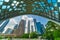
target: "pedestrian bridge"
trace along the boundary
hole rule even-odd
[[[60,1],[58,0],[0,0],[0,20],[3,20],[13,17],[26,14],[32,14],[41,16],[45,17],[49,19],[51,19],[55,21],[60,22]]]

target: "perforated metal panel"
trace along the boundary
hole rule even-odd
[[[0,0],[0,20],[2,20],[16,16],[20,15],[29,14],[34,14],[46,17],[54,20],[59,22],[60,20],[59,16],[60,18],[60,1],[58,0]]]

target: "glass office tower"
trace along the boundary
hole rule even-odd
[[[39,23],[41,22],[36,22],[36,30],[37,28],[36,32],[39,34],[43,34],[45,32],[45,28],[44,28],[43,24]]]
[[[0,31],[1,33],[5,30],[4,29],[8,23],[9,21],[9,19],[8,19],[4,21],[0,24]]]
[[[60,22],[60,0],[0,0],[0,20],[6,19],[12,17],[23,14],[34,14],[38,15],[52,19],[56,21]]]

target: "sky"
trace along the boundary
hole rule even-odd
[[[34,15],[30,15],[32,14],[26,16],[31,17],[35,19],[36,19],[37,22],[41,22],[41,24],[46,25],[48,21],[48,19],[40,16]],[[20,22],[21,18],[23,15],[21,16],[14,17],[15,20],[18,24]]]
[[[46,25],[46,24],[48,21],[48,19],[40,16],[34,15],[28,15],[28,17],[32,17],[32,18],[36,19],[37,22],[41,22],[41,24]]]
[[[5,33],[7,30],[9,28],[13,30],[15,26],[15,25],[20,23],[22,17],[23,16],[25,15],[21,15],[21,16],[17,16],[12,18],[11,17],[8,23],[4,29],[5,30],[1,33]],[[47,24],[48,20],[48,19],[40,16],[34,15],[27,15],[25,16],[31,17],[34,19],[36,19],[37,22],[39,22],[45,26]]]
[[[20,24],[19,23],[21,19],[22,15],[20,16],[16,16],[18,17],[11,18],[9,22],[5,28],[9,28],[13,29],[16,24]],[[35,19],[36,19],[37,22],[41,22],[41,24],[43,24],[45,26],[49,20],[46,18],[40,16],[34,15],[28,15],[26,16],[31,17]],[[0,5],[3,5],[2,7],[2,9],[5,9],[6,7],[6,5],[4,5],[3,4],[3,0],[0,0]],[[9,2],[9,0],[4,0],[4,3],[5,2]],[[52,2],[57,2],[54,0],[52,0]],[[50,0],[48,0],[48,3],[50,3]],[[58,14],[56,10],[55,13],[57,13]],[[57,1],[60,2],[60,0]],[[55,3],[54,5],[56,5]],[[0,9],[0,11],[1,11],[1,10]]]
[[[11,17],[8,23],[4,29],[3,33],[5,33],[8,28],[12,29],[13,30],[15,26],[15,25],[20,23],[22,17],[23,16],[25,15],[21,15],[21,16],[17,16],[12,18]],[[37,22],[39,22],[45,26],[47,24],[48,20],[48,19],[40,16],[34,15],[26,15],[26,16],[31,17],[35,19],[36,19]]]

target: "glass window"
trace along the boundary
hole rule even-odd
[[[14,6],[16,4],[13,3],[10,5]]]
[[[4,1],[2,0],[0,0],[0,1]]]
[[[54,11],[56,19],[57,17],[58,19],[58,11]]]
[[[3,4],[2,9],[6,9],[6,5],[4,5]]]
[[[9,0],[4,0],[5,2],[9,2]]]
[[[12,7],[15,8],[16,8],[16,6]]]
[[[20,5],[20,7],[23,7],[23,5]]]
[[[24,9],[24,12],[26,12],[26,9]]]
[[[19,4],[19,2],[16,3]]]
[[[4,4],[2,3],[4,2],[0,2],[0,5]]]
[[[50,10],[50,9],[47,5],[47,9]]]
[[[13,9],[16,10],[17,10],[17,8]]]
[[[45,10],[47,14],[48,12],[47,8],[46,10]]]
[[[60,3],[58,3],[58,7],[60,7]]]
[[[39,4],[37,3],[40,3],[35,1],[34,3]]]
[[[60,11],[60,6],[59,8],[59,13]]]
[[[58,0],[53,0],[51,1],[56,3],[57,1]]]
[[[48,3],[51,3],[51,0],[47,0]]]
[[[11,6],[7,6],[8,10],[10,7]]]
[[[11,7],[9,10],[10,11],[12,11]]]
[[[41,6],[45,6],[44,2],[41,2]]]
[[[60,0],[57,1],[60,2]]]
[[[23,10],[21,8],[18,8],[17,10]],[[16,8],[15,8],[16,9]]]
[[[24,3],[22,0],[21,3]]]
[[[13,3],[17,3],[17,1],[13,1]]]
[[[55,14],[58,15],[58,11],[54,11]]]
[[[52,7],[50,7],[50,10],[54,10],[54,8]]]
[[[25,10],[24,6],[23,8],[22,6],[22,10]]]
[[[23,4],[23,6],[26,6],[26,4]]]
[[[34,9],[35,10],[36,10],[35,6]]]
[[[57,3],[53,3],[53,6],[56,7],[57,7]]]

